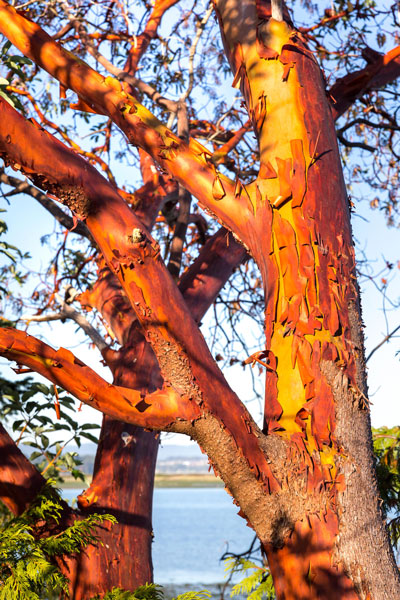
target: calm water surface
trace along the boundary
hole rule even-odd
[[[154,580],[161,585],[181,585],[188,584],[196,590],[211,584],[224,583],[224,564],[219,560],[224,551],[242,552],[248,548],[253,538],[253,532],[246,525],[244,520],[237,516],[238,509],[223,488],[157,488],[154,495],[153,524],[155,537],[153,546]],[[73,499],[81,490],[63,490],[63,494],[66,499]]]
[[[224,551],[242,552],[248,548],[253,538],[253,533],[246,525],[244,520],[237,516],[238,508],[223,488],[178,488],[155,489],[153,524],[155,536],[153,555],[154,565],[154,579],[161,584],[178,584],[189,583],[196,586],[224,582],[224,564],[219,560]]]

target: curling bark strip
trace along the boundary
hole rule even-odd
[[[71,53],[65,50],[37,25],[23,16],[5,2],[0,0],[0,30],[21,52],[54,77],[65,87],[74,90],[82,100],[96,112],[107,114],[126,135],[130,143],[143,149],[162,167],[198,199],[200,203],[228,228],[239,235],[242,229],[241,224],[251,217],[251,204],[248,193],[225,176],[217,172],[210,159],[212,155],[206,148],[193,139],[187,144],[169,130],[149,111],[132,96],[127,95],[123,90],[120,82],[110,77],[105,78]]]
[[[178,419],[189,421],[200,417],[200,412],[197,406],[181,396],[172,388],[166,386],[162,389],[145,396],[139,391],[113,385],[108,383],[77,358],[68,350],[61,348],[57,351],[39,340],[25,333],[12,328],[0,328],[0,354],[8,359],[24,365],[47,378],[55,384],[65,389],[81,401],[114,418],[145,427],[156,429],[168,428]]]

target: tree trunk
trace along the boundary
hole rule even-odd
[[[262,272],[266,299],[266,383],[265,432],[270,434],[274,432],[288,440],[306,476],[308,490],[319,490],[321,503],[294,522],[288,514],[281,514],[276,525],[278,542],[264,545],[279,599],[354,598],[392,598],[399,594],[397,569],[392,557],[378,506],[379,501],[374,473],[359,304],[349,210],[333,121],[323,80],[315,59],[289,21],[272,19],[268,2],[238,1],[216,1],[226,49],[234,72],[238,78],[259,141],[261,166],[254,210],[257,225],[249,234],[249,247]],[[380,558],[391,578],[376,576],[376,542],[383,550]],[[282,536],[280,530],[289,526],[290,536]],[[242,13],[231,20],[234,9]],[[355,426],[360,437],[356,442]]]

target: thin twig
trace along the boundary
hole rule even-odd
[[[180,101],[185,101],[189,96],[193,88],[194,82],[194,59],[198,43],[206,25],[215,7],[211,3],[203,18],[199,24],[197,28],[196,35],[191,46],[189,53],[189,82],[187,90],[181,95]]]
[[[105,350],[108,346],[104,339],[82,314],[77,311],[63,301],[57,293],[56,297],[61,304],[61,308],[60,311],[47,314],[27,316],[21,318],[22,320],[30,322],[46,322],[58,320],[70,319],[74,321],[86,334],[100,351]]]
[[[382,341],[371,351],[367,357],[365,362],[367,363],[375,352],[387,342],[398,331],[400,330],[400,325],[399,324],[394,330],[384,337]]]
[[[111,74],[119,80],[127,83],[146,95],[160,106],[172,112],[176,112],[178,104],[176,101],[170,100],[164,97],[150,85],[127,73],[123,70],[117,67],[103,55],[101,54],[87,34],[81,22],[70,14],[69,8],[63,7],[71,23],[81,37],[82,42],[89,54]]]

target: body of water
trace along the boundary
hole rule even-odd
[[[245,521],[237,515],[239,509],[233,503],[231,498],[223,488],[157,488],[154,494],[153,522],[154,536],[153,550],[154,580],[158,584],[177,587],[189,585],[189,589],[202,589],[210,585],[214,586],[224,582],[224,563],[219,560],[222,554],[228,550],[237,553],[245,551],[250,545],[254,536],[253,531],[247,527]],[[64,489],[63,496],[69,500],[73,498],[81,491]]]

